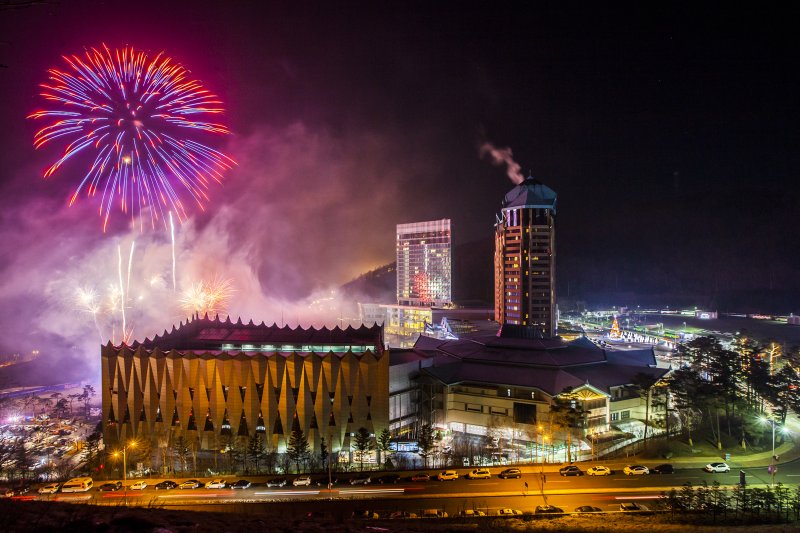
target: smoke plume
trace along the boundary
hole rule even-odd
[[[505,165],[507,175],[514,184],[519,184],[523,182],[524,178],[521,172],[521,167],[513,158],[513,154],[511,148],[498,148],[489,142],[484,142],[480,147],[480,156],[484,157],[488,155],[492,163],[497,166]]]

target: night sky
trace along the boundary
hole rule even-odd
[[[212,202],[179,229],[183,283],[216,274],[232,278],[237,289],[230,306],[232,314],[272,322],[289,313],[298,322],[315,320],[290,306],[393,260],[396,223],[451,217],[459,244],[490,239],[495,212],[511,184],[504,170],[478,155],[482,142],[511,148],[519,165],[558,192],[559,294],[593,304],[689,304],[797,313],[800,287],[796,208],[798,204],[798,48],[790,14],[776,7],[678,6],[668,3],[633,6],[553,3],[371,3],[360,7],[262,6],[260,2],[109,2],[72,0],[11,9],[6,5],[29,3],[0,1],[0,221],[0,351],[21,351],[41,343],[85,345],[92,321],[66,304],[73,287],[115,278],[118,244],[125,250],[136,239],[135,280],[164,274],[164,232],[133,232],[120,217],[104,235],[94,200],[83,198],[69,210],[65,203],[81,176],[79,166],[65,169],[46,181],[40,176],[59,150],[33,150],[32,138],[38,124],[24,117],[43,106],[37,87],[64,54],[80,54],[88,45],[131,46],[154,53],[164,50],[225,101],[225,122],[235,134],[215,143],[240,163],[211,193]],[[138,339],[170,325],[180,314],[131,309]],[[163,307],[164,294],[154,298],[151,307]]]

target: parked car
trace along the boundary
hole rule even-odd
[[[605,476],[610,475],[613,473],[611,469],[605,466],[600,465],[596,466],[593,466],[587,469],[586,474],[592,476]]]
[[[623,472],[626,475],[644,475],[649,474],[649,470],[646,466],[640,465],[628,465],[624,467]]]
[[[389,474],[376,478],[376,482],[382,484],[396,484],[400,477],[399,475],[395,474]]]
[[[267,481],[266,484],[267,487],[282,487],[286,486],[287,482],[286,478],[275,478]]]
[[[105,483],[99,486],[97,491],[119,491],[122,487],[122,483],[119,481],[115,482],[111,482]]]
[[[293,480],[292,484],[296,487],[299,486],[310,486],[311,484],[311,477],[306,475],[305,476],[301,476]]]
[[[147,482],[143,481],[138,481],[134,483],[130,486],[131,491],[132,490],[143,490],[148,486]]]
[[[363,475],[351,479],[350,482],[351,485],[367,485],[371,483],[371,477],[368,475]]]
[[[440,472],[437,476],[437,480],[440,481],[455,480],[459,478],[458,473],[454,470],[447,470]]]
[[[505,516],[503,517],[512,516],[520,516],[523,514],[521,510],[507,508],[503,508],[498,511],[498,516]]]
[[[651,469],[651,472],[657,474],[673,474],[674,470],[673,465],[669,464],[661,464]]]
[[[378,519],[379,515],[373,511],[363,510],[353,510],[351,517],[355,519]]]
[[[502,479],[517,478],[521,478],[521,472],[519,468],[509,468],[502,471],[497,476]]]
[[[241,479],[229,485],[231,489],[247,489],[251,486],[251,482],[249,480]],[[285,484],[285,479],[284,481],[284,486]]]
[[[463,510],[458,514],[462,517],[479,517],[486,516],[485,512],[479,510],[475,510],[467,509],[468,510]]]
[[[423,511],[422,516],[424,518],[447,518],[449,514],[442,510],[436,509],[427,509]]]
[[[584,474],[578,466],[572,465],[571,465],[560,468],[558,473],[562,476],[581,476]]]
[[[477,479],[490,479],[491,475],[488,469],[474,469],[469,473],[465,476],[470,480]]]
[[[175,482],[170,480],[166,480],[156,484],[155,487],[156,490],[171,490],[178,487],[179,485]]]
[[[414,482],[425,482],[430,481],[430,476],[426,473],[417,473],[411,477],[411,481]]]
[[[198,480],[194,479],[190,479],[183,482],[177,487],[180,489],[195,489],[199,487],[200,486],[200,482]]]
[[[417,518],[417,515],[415,513],[404,511],[397,511],[392,513],[389,517],[389,518],[394,519],[398,519]]]
[[[58,483],[52,483],[44,486],[38,489],[38,493],[41,494],[50,494],[57,493],[60,486],[60,484]]]
[[[582,506],[575,508],[575,512],[580,513],[591,513],[602,512],[602,509],[592,506]]]
[[[716,463],[711,463],[705,466],[704,469],[706,472],[715,473],[722,473],[730,471],[730,467],[727,463],[723,462],[714,462]]]
[[[208,489],[219,489],[224,488],[227,486],[226,482],[222,479],[213,479],[205,484],[205,488]]]
[[[550,505],[543,505],[541,506],[537,506],[535,510],[534,514],[562,514],[564,513],[563,509]]]
[[[627,512],[645,511],[649,510],[646,505],[634,502],[622,502],[620,505],[620,511]]]

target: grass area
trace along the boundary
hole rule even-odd
[[[748,445],[746,449],[741,448],[741,443],[737,438],[729,436],[723,429],[721,437],[722,449],[718,449],[716,442],[709,428],[692,433],[693,443],[690,447],[687,437],[674,437],[668,440],[662,439],[654,439],[648,443],[647,449],[639,454],[643,459],[656,459],[686,457],[721,456],[728,452],[734,457],[740,458],[771,450],[771,441],[769,449],[762,444],[760,446]]]

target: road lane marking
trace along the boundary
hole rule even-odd
[[[404,493],[406,489],[399,488],[395,489],[347,489],[338,491],[341,494],[370,494],[393,493]]]
[[[320,494],[320,491],[269,491],[267,492],[255,492],[255,496],[274,495],[316,495]]]

